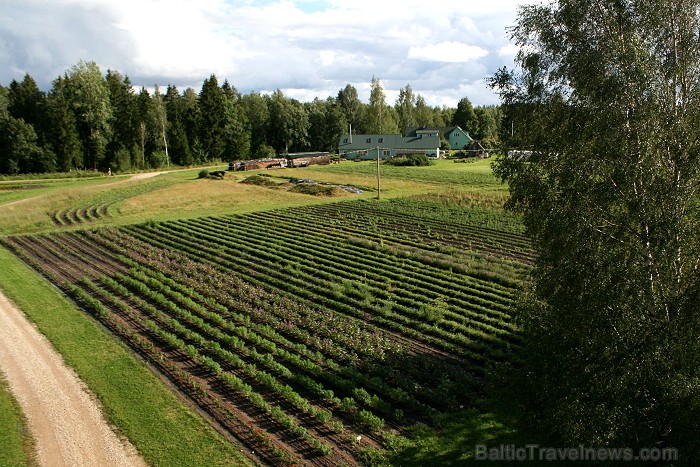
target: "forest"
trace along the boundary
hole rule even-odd
[[[173,165],[185,166],[213,161],[226,161],[269,157],[283,152],[316,151],[335,152],[339,136],[351,127],[354,133],[401,133],[408,127],[458,125],[486,146],[494,144],[499,135],[500,109],[495,106],[473,106],[467,96],[461,99],[456,108],[429,106],[421,95],[414,92],[409,84],[402,88],[394,105],[389,105],[380,79],[372,77],[369,103],[362,102],[355,87],[349,84],[338,91],[337,96],[305,102],[288,97],[279,89],[269,94],[254,92],[244,95],[225,79],[221,84],[214,74],[205,79],[199,92],[191,88],[181,91],[174,86],[135,89],[128,76],[110,69],[104,76],[96,62],[80,61],[54,80],[49,92],[42,91],[28,72],[21,81],[14,80],[7,86],[0,85],[0,174],[67,172],[75,170],[125,171]]]

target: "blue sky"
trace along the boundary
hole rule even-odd
[[[225,78],[242,92],[270,92],[280,88],[285,94],[303,101],[333,96],[348,83],[356,87],[362,100],[367,101],[370,81],[374,75],[382,81],[389,103],[393,104],[400,88],[408,84],[430,104],[455,106],[459,99],[467,96],[475,105],[499,103],[496,96],[485,86],[485,79],[501,67],[513,65],[514,49],[509,43],[506,28],[515,23],[519,0],[440,0],[436,1],[324,0],[117,0],[3,0],[0,6],[0,84],[8,85],[13,78],[19,80],[28,72],[44,90],[50,88],[51,81],[81,60],[95,61],[105,74],[108,68],[129,76],[135,87],[174,84],[181,90],[191,86],[198,92],[204,79],[214,72],[221,83]]]

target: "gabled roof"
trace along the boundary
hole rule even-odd
[[[458,130],[466,135],[471,139],[466,131],[465,131],[458,126],[452,126],[443,127],[433,126],[410,127],[405,129],[405,136],[415,136],[420,133],[431,132],[436,132],[442,135],[447,138],[454,130]]]
[[[353,135],[345,134],[340,137],[339,142],[339,152],[348,151],[376,149],[409,149],[428,150],[440,147],[439,137],[436,135],[429,135],[405,137],[397,134],[357,134]]]

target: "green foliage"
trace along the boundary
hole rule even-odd
[[[274,148],[268,145],[264,144],[259,146],[254,155],[255,157],[260,159],[273,158],[277,157],[277,154]]]
[[[270,145],[275,148],[277,153],[284,153],[306,147],[308,140],[308,114],[300,102],[284,95],[280,90],[276,90],[269,99],[269,109],[270,115],[267,132]]]
[[[384,163],[385,165],[402,166],[409,166],[413,167],[424,166],[428,166],[432,165],[432,163],[425,154],[412,154],[406,157],[398,157],[387,159]]]
[[[437,297],[430,303],[422,304],[419,310],[419,312],[426,321],[430,323],[437,323],[441,321],[448,310],[448,306],[446,302],[444,297]]]
[[[371,134],[394,134],[399,133],[398,124],[394,115],[394,108],[387,105],[386,98],[382,83],[378,78],[373,76],[371,83],[371,88],[369,101],[369,105],[367,109],[367,119],[365,132]]]
[[[0,119],[0,172],[9,174],[28,173],[40,173],[55,170],[54,154],[39,146],[38,139],[33,127],[21,119],[10,117],[6,119]]]
[[[221,160],[226,148],[226,142],[225,138],[227,97],[219,86],[216,76],[212,74],[209,78],[204,81],[199,96],[198,105],[201,122],[199,128],[199,135],[200,141],[206,153],[207,160]]]
[[[356,416],[358,424],[364,429],[372,433],[376,433],[383,429],[385,423],[383,419],[366,410],[360,410]]]
[[[110,166],[112,173],[121,172],[128,172],[132,166],[131,154],[126,148],[121,148],[116,152],[111,160]]]
[[[168,158],[165,151],[161,150],[153,151],[149,156],[147,160],[148,166],[152,168],[156,168],[161,167],[168,165]]]
[[[362,104],[358,96],[357,89],[348,83],[344,88],[339,91],[336,99],[346,121],[355,127],[355,131],[357,131],[357,126],[360,121],[360,117]]]
[[[112,134],[111,121],[113,117],[113,110],[109,98],[109,90],[99,68],[95,62],[87,62],[81,60],[78,64],[74,65],[66,75],[65,80],[66,92],[76,117],[77,125],[83,148],[86,153],[83,166],[96,169],[105,156],[106,146]]]
[[[201,169],[198,173],[198,178],[200,179],[209,177],[209,170],[207,169]]]
[[[479,131],[479,120],[470,100],[466,96],[459,101],[451,122],[454,125],[460,126],[463,130],[471,134],[478,133]]]
[[[518,58],[522,72],[499,71],[492,82],[501,92],[509,119],[522,123],[509,142],[534,149],[529,163],[506,157],[497,163],[496,172],[509,183],[511,198],[507,205],[523,214],[525,225],[539,253],[532,290],[523,297],[519,318],[528,338],[526,382],[532,390],[530,404],[537,420],[573,445],[678,446],[682,454],[698,452],[700,409],[700,318],[697,303],[700,293],[697,269],[700,246],[697,198],[700,194],[700,143],[695,135],[700,121],[700,107],[697,102],[700,19],[696,2],[647,0],[636,2],[562,2],[523,8],[512,36],[523,49]]]
[[[415,113],[416,97],[409,83],[405,87],[400,89],[395,108],[398,115],[398,126],[401,132],[405,132],[407,128],[409,128],[417,126]]]

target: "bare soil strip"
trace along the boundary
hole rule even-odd
[[[5,374],[11,390],[18,401],[27,419],[29,428],[36,441],[38,465],[55,467],[66,466],[76,467],[81,466],[142,466],[146,465],[128,441],[119,438],[108,425],[94,396],[89,393],[87,387],[65,363],[50,343],[4,295],[0,294],[0,370]]]

